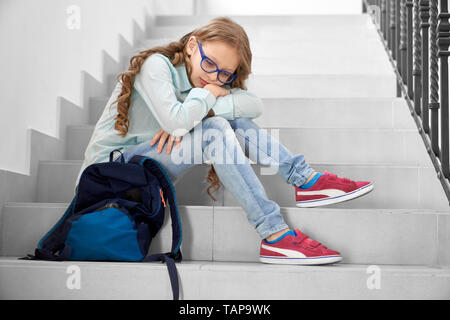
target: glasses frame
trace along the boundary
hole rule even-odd
[[[222,83],[225,84],[229,84],[236,80],[237,76],[235,73],[231,73],[225,70],[223,70],[219,69],[217,64],[211,59],[204,54],[201,44],[199,40],[197,40],[197,41],[202,59],[200,63],[201,69],[208,73],[212,73],[217,72],[217,80]],[[216,70],[212,71],[206,71],[202,66],[204,60],[208,60],[214,64],[216,68]],[[232,76],[231,81],[224,82],[219,79],[219,75],[220,73],[224,73],[228,76]]]

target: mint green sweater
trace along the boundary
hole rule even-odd
[[[262,100],[248,91],[237,88],[231,88],[227,85],[222,86],[232,92],[228,95],[216,98],[209,90],[201,88],[193,88],[189,80],[184,63],[175,67],[166,56],[156,53],[146,59],[134,81],[131,97],[131,105],[128,113],[129,129],[125,137],[118,136],[119,131],[114,129],[115,119],[117,112],[117,102],[110,107],[111,103],[116,100],[121,90],[121,84],[117,83],[105,108],[95,127],[94,131],[85,152],[85,158],[75,184],[77,186],[82,173],[90,164],[109,161],[109,153],[115,149],[121,150],[129,146],[139,144],[145,141],[150,141],[157,132],[161,129],[176,136],[183,135],[176,129],[183,129],[184,133],[188,132],[207,115],[211,108],[215,114],[229,120],[241,117],[256,118],[262,114]]]

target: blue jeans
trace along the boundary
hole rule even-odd
[[[248,220],[263,239],[275,233],[288,227],[281,214],[279,205],[273,201],[268,199],[263,186],[249,163],[248,158],[262,166],[272,168],[272,174],[277,173],[289,184],[298,186],[303,184],[314,171],[304,160],[304,156],[300,154],[294,155],[281,144],[264,129],[262,129],[249,118],[238,118],[234,120],[227,120],[219,116],[206,117],[182,137],[179,148],[175,147],[175,142],[170,154],[166,154],[168,139],[161,152],[157,152],[158,142],[151,147],[150,140],[122,150],[126,163],[136,154],[150,157],[156,160],[165,168],[174,185],[188,169],[197,164],[206,163],[212,164],[222,184],[236,199],[246,212]],[[249,155],[247,159],[244,150]],[[119,157],[114,161],[120,161]]]

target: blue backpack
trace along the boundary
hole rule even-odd
[[[82,173],[75,196],[65,213],[46,235],[39,242],[34,254],[19,259],[28,260],[46,260],[61,261],[65,260],[120,261],[161,261],[166,263],[169,273],[174,300],[178,300],[179,296],[178,278],[175,263],[182,260],[180,248],[182,237],[182,228],[176,201],[174,187],[162,166],[152,158],[136,155],[126,164],[122,152],[120,162],[113,161],[113,153],[120,150],[115,150],[110,153],[110,162],[90,164]],[[152,240],[163,225],[167,199],[170,206],[172,226],[172,246],[170,252],[146,256]]]

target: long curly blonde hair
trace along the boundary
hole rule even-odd
[[[230,88],[240,88],[246,91],[245,81],[251,72],[252,55],[248,37],[244,29],[238,24],[228,17],[218,17],[211,20],[205,25],[195,29],[191,32],[183,36],[180,40],[172,42],[164,46],[158,46],[145,50],[141,51],[130,59],[128,70],[118,75],[117,79],[122,85],[121,91],[117,99],[112,104],[117,102],[117,114],[114,128],[119,131],[118,136],[126,136],[129,126],[128,112],[130,107],[130,99],[135,77],[140,71],[141,67],[147,58],[154,53],[158,53],[162,54],[168,58],[174,66],[185,63],[187,73],[190,77],[192,70],[191,62],[186,50],[186,45],[191,36],[195,36],[199,41],[222,41],[238,49],[240,57],[240,62],[235,72],[237,76],[236,80],[230,84]],[[214,169],[213,165],[210,166],[206,179],[210,184],[207,189],[208,194],[215,202],[216,200],[209,190],[213,188],[215,193],[220,187],[220,181]]]

